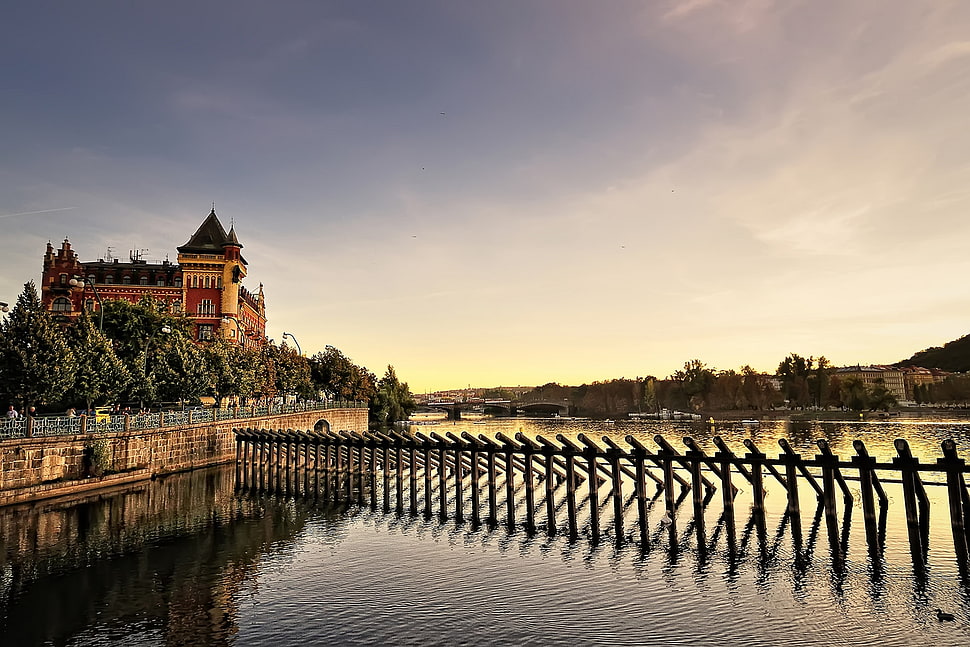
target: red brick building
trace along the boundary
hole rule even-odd
[[[247,347],[265,343],[266,314],[262,283],[256,293],[249,292],[241,283],[247,275],[247,265],[233,227],[227,233],[213,209],[189,240],[178,248],[177,262],[148,263],[133,251],[127,263],[115,258],[101,258],[95,261],[81,262],[66,238],[57,251],[48,243],[44,261],[41,294],[43,307],[61,317],[77,317],[83,308],[96,313],[99,307],[98,296],[101,300],[120,299],[136,303],[146,293],[167,305],[172,313],[184,312],[195,324],[195,339],[205,340],[217,335],[238,341]]]

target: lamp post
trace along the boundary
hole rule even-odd
[[[6,313],[9,312],[9,304],[5,302],[0,302],[0,312]]]
[[[74,287],[82,287],[82,299],[84,291],[83,288],[89,284],[98,302],[100,315],[99,320],[99,331],[103,332],[103,301],[93,281],[89,278],[75,275],[69,282],[70,285]]]
[[[287,332],[283,332],[282,337],[285,341],[286,336],[292,339],[297,349],[298,355],[302,356],[302,351],[300,346],[297,340],[293,334]]]
[[[154,337],[160,332],[167,334],[171,333],[172,329],[167,325],[162,326],[151,334],[146,341],[143,359],[143,376],[147,377],[147,372],[148,352],[150,344]]]
[[[238,341],[241,346],[245,346],[244,338],[244,334],[240,325],[237,318],[233,317],[223,317],[222,320],[225,324],[231,322],[235,324],[237,330],[238,336]]]

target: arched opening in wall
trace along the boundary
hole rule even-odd
[[[313,428],[315,432],[321,432],[326,433],[330,431],[330,423],[324,419],[320,419],[315,423]]]

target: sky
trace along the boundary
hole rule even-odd
[[[895,362],[970,332],[970,127],[970,4],[962,0],[699,0],[279,1],[35,1],[7,3],[0,29],[0,301],[14,302],[27,280],[39,281],[46,242],[68,238],[82,261],[144,249],[147,260],[173,259],[214,205],[222,223],[234,225],[249,265],[248,288],[264,283],[271,338],[290,332],[308,356],[331,345],[381,377],[389,363],[414,392],[473,386],[569,384],[651,375],[664,378],[695,357],[718,370],[752,367],[771,372],[788,353],[826,357],[835,365]]]

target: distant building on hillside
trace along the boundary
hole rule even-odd
[[[233,226],[227,234],[213,209],[197,230],[184,245],[178,247],[178,262],[150,263],[142,259],[140,252],[132,251],[127,262],[109,256],[88,262],[81,262],[66,238],[57,251],[49,242],[44,258],[41,297],[44,308],[64,319],[78,316],[83,309],[95,313],[99,306],[95,293],[103,300],[117,299],[135,302],[148,293],[174,313],[184,312],[194,323],[194,338],[203,341],[219,335],[249,347],[265,343],[266,312],[262,283],[256,293],[249,292],[241,283],[247,275],[247,265]],[[78,285],[72,285],[71,280],[76,277]]]
[[[923,386],[933,384],[941,384],[951,374],[945,371],[920,367],[911,366],[909,367],[900,367],[903,374],[907,400],[915,400],[914,388],[917,386]]]
[[[871,388],[880,379],[884,385],[899,401],[910,400],[907,396],[903,371],[894,367],[884,366],[849,366],[837,368],[833,374],[843,382],[847,379],[854,377],[860,379],[867,388]]]

